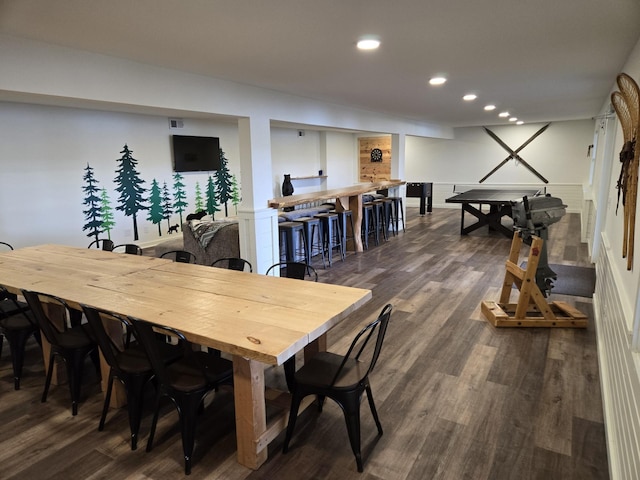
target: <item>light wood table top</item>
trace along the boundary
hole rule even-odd
[[[268,206],[272,208],[279,208],[290,207],[317,201],[322,201],[347,197],[352,197],[375,191],[400,186],[407,182],[400,180],[389,180],[385,181],[362,183],[343,188],[333,189],[275,198],[268,201]]]
[[[44,245],[24,248],[0,254],[0,284],[17,293],[25,289],[59,296],[74,306],[86,304],[178,329],[191,341],[232,355],[234,363],[234,390],[239,463],[257,469],[266,459],[268,444],[284,425],[281,421],[267,429],[265,407],[264,364],[279,365],[299,351],[323,339],[325,333],[372,297],[370,290],[240,272],[191,264],[175,263],[171,260],[55,245]]]

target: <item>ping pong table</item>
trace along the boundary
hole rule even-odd
[[[520,201],[524,196],[531,197],[538,195],[541,191],[537,189],[483,189],[471,189],[453,196],[445,200],[446,203],[460,203],[462,207],[461,214],[461,226],[460,235],[466,235],[488,224],[489,230],[497,230],[511,239],[513,235],[513,230],[502,224],[502,218],[505,216],[511,217],[511,201]],[[465,227],[465,211],[477,218],[476,222]],[[482,210],[482,205],[488,205],[489,209],[488,214]],[[474,207],[477,203],[478,208]]]

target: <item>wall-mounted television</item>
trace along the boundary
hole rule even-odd
[[[179,172],[210,171],[220,170],[219,138],[215,137],[190,136],[182,135],[172,135],[172,142],[174,167],[174,171]]]

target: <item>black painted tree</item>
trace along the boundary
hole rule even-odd
[[[173,207],[175,212],[179,213],[180,225],[183,223],[182,214],[185,211],[188,204],[186,200],[185,184],[183,182],[183,177],[180,173],[176,172],[173,177],[174,181],[173,187],[174,189],[174,200]]]
[[[126,216],[131,216],[133,221],[134,241],[139,239],[137,220],[137,213],[148,209],[144,202],[146,201],[144,194],[146,190],[143,186],[144,182],[136,168],[138,161],[132,157],[132,152],[125,143],[124,149],[120,152],[122,156],[118,161],[120,165],[116,171],[116,175],[114,182],[117,186],[115,190],[120,194],[119,199],[119,204],[115,210],[123,211]]]
[[[161,228],[161,222],[165,217],[162,202],[162,191],[154,177],[150,191],[149,202],[150,204],[147,219],[158,226],[158,235],[162,237]]]
[[[215,221],[215,213],[220,211],[217,201],[216,191],[216,187],[212,176],[208,177],[206,192],[207,206],[207,212]]]
[[[86,222],[83,227],[83,231],[89,231],[86,237],[94,237],[95,240],[98,240],[103,226],[100,207],[100,198],[97,193],[101,190],[96,186],[99,182],[95,179],[92,166],[91,168],[88,162],[83,178],[86,184],[82,187],[85,197],[83,204],[87,206],[87,209],[83,210]]]
[[[220,169],[216,171],[216,190],[217,202],[220,206],[224,205],[225,211],[225,216],[228,216],[228,209],[227,202],[232,199],[232,177],[227,166],[228,161],[223,150],[219,149],[220,161]]]
[[[115,225],[113,210],[110,203],[110,200],[107,193],[106,188],[103,188],[101,192],[101,200],[100,209],[102,220],[102,226],[103,232],[106,232],[108,239],[111,239],[110,234],[111,231]]]
[[[170,226],[170,218],[173,212],[172,203],[172,198],[168,187],[166,182],[163,182],[162,194],[162,198],[163,214],[167,222],[167,230]]]

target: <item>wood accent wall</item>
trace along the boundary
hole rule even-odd
[[[361,137],[358,139],[359,151],[359,181],[364,182],[387,181],[391,179],[391,136],[382,136],[380,137]],[[382,162],[371,162],[371,150],[378,147],[382,152]]]

